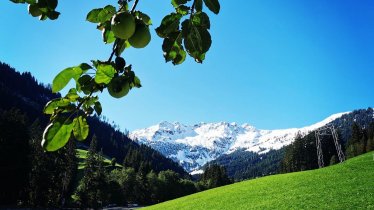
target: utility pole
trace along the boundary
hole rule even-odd
[[[332,124],[328,124],[320,128],[318,128],[315,132],[316,142],[317,152],[318,162],[319,168],[320,168],[324,167],[323,154],[322,149],[321,138],[322,136],[331,135],[333,138],[335,146],[338,156],[340,162],[342,162],[345,160],[345,156],[341,148],[341,145],[339,144],[337,132]]]

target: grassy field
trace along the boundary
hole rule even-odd
[[[346,162],[322,169],[293,173],[270,176],[233,184],[184,197],[145,208],[146,210],[157,209],[165,210],[170,209],[182,209],[191,210],[202,209],[206,210],[215,209],[307,209],[374,209],[374,152],[371,152],[346,161]]]

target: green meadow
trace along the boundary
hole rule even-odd
[[[320,169],[286,174],[274,175],[233,184],[190,195],[149,207],[144,209],[155,210],[179,209],[194,210],[200,209],[204,210],[211,209],[313,209],[374,209],[374,152],[371,152],[348,160],[343,163]]]

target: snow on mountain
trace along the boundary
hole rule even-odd
[[[228,154],[240,149],[260,153],[265,153],[272,149],[279,149],[292,143],[297,133],[304,135],[335,120],[348,112],[332,115],[324,120],[313,125],[302,128],[296,128],[273,130],[260,130],[248,124],[239,125],[235,123],[220,122],[218,123],[201,123],[190,126],[182,124],[178,122],[171,123],[165,121],[148,128],[136,130],[130,133],[130,138],[139,143],[147,145],[160,152],[164,155],[174,160],[184,167],[189,173],[197,170],[206,163],[215,159],[224,154]]]

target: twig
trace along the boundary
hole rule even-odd
[[[192,19],[193,12],[194,14],[196,0],[194,0],[192,6],[191,5],[191,10],[190,19]]]
[[[131,12],[131,13],[134,12],[137,5],[139,1],[140,0],[135,0],[135,1],[132,7]]]
[[[112,48],[112,52],[108,60],[108,63],[111,62],[113,57],[116,50],[117,45],[118,41],[118,39],[116,39],[114,43]]]
[[[116,39],[113,45],[112,52],[108,60],[108,62],[111,62],[115,53],[117,45],[118,45],[118,39]],[[134,12],[137,5],[139,1],[140,0],[135,0],[135,1],[132,7],[131,12],[131,13]],[[122,6],[121,6],[119,10],[121,10]]]

